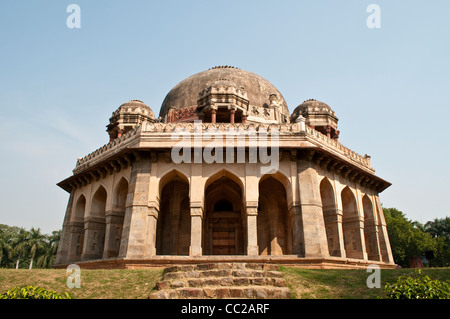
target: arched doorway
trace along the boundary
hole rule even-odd
[[[156,255],[189,255],[190,237],[190,225],[189,196],[189,184],[187,180],[177,172],[173,172],[162,180],[162,188],[160,198],[160,210],[157,223],[156,244]]]
[[[292,246],[290,242],[289,229],[287,202],[286,190],[283,184],[277,179],[271,176],[268,176],[261,179],[259,186],[259,203],[257,221],[257,227],[259,255],[282,255],[289,254]]]
[[[106,258],[113,257],[117,257],[119,253],[122,232],[123,226],[123,222],[125,214],[125,208],[126,200],[128,192],[128,181],[124,178],[122,178],[116,186],[113,196],[113,202],[112,209],[109,213],[108,211],[106,220],[107,224],[106,226],[107,232],[105,241],[107,242],[105,249]]]
[[[203,222],[203,255],[244,255],[244,233],[243,218],[242,214],[243,210],[242,189],[237,183],[227,176],[221,176],[207,186],[205,190],[205,216]]]
[[[334,190],[331,184],[327,178],[324,178],[320,184],[320,191],[322,206],[327,238],[329,252],[330,256],[336,256],[340,257],[341,253],[339,245],[339,228],[337,210],[334,192]]]
[[[71,222],[71,240],[70,244],[71,246],[69,250],[72,255],[70,259],[72,261],[79,261],[82,253],[84,241],[84,221],[86,206],[86,199],[84,195],[80,195],[76,202],[73,216]]]
[[[360,219],[358,213],[356,201],[355,197],[353,193],[349,188],[350,187],[345,187],[341,193],[341,196],[343,208],[343,218],[342,225],[343,229],[344,245],[346,252],[346,256],[350,258],[356,258],[360,259],[363,258],[361,236],[361,230]]]
[[[106,222],[105,207],[106,209],[107,192],[103,186],[99,186],[99,187],[92,197],[89,215],[85,219],[84,225],[85,231],[84,239],[85,243],[84,244],[82,260],[97,259],[101,259],[103,255],[105,239]]]
[[[364,213],[364,234],[366,246],[366,250],[368,255],[368,260],[375,260],[379,261],[380,257],[378,243],[377,227],[374,216],[373,206],[371,201],[367,195],[364,195],[362,200]]]

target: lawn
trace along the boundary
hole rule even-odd
[[[66,269],[35,269],[31,270],[23,269],[0,269],[0,294],[16,286],[28,285],[32,285],[54,290],[59,293],[68,292],[74,299],[137,299],[146,298],[155,288],[156,283],[162,279],[162,269],[140,270],[123,269],[109,270],[81,270],[81,287],[71,289],[67,287]]]
[[[293,298],[302,299],[376,299],[379,297],[383,298],[385,296],[383,287],[388,283],[394,283],[399,276],[409,276],[414,277],[418,276],[417,270],[413,269],[391,269],[381,270],[380,277],[381,288],[368,288],[367,281],[372,272],[368,272],[364,269],[325,269],[306,269],[286,267],[281,267],[284,276],[291,290],[291,294]],[[450,268],[432,268],[421,270],[421,274],[429,276],[433,280],[439,280],[443,281],[450,280]]]
[[[154,289],[156,284],[162,277],[162,269],[134,270],[117,269],[113,270],[81,270],[81,288],[68,288],[65,269],[35,269],[31,270],[23,269],[0,269],[0,294],[16,286],[32,285],[54,290],[59,293],[68,292],[74,299],[138,299],[147,298]],[[374,299],[385,296],[383,288],[386,282],[394,283],[399,276],[416,276],[415,269],[403,269],[381,270],[381,289],[375,288],[369,289],[366,284],[367,279],[370,274],[363,269],[353,270],[345,269],[306,269],[287,267],[280,267],[291,291],[292,297],[300,299]],[[422,274],[428,275],[433,280],[437,279],[442,281],[450,280],[450,268],[422,269]]]

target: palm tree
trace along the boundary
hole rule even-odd
[[[0,238],[0,266],[2,261],[3,256],[6,256],[6,260],[5,265],[7,265],[9,257],[10,259],[12,255],[12,248],[8,241],[9,240],[2,236]]]
[[[30,233],[23,228],[20,228],[17,233],[12,239],[13,253],[13,254],[16,258],[17,256],[15,269],[18,269],[20,260],[21,257],[26,254],[27,249],[26,244],[29,234]]]
[[[47,268],[49,268],[53,263],[55,258],[59,243],[61,232],[62,231],[53,231],[51,236],[47,236],[46,235],[47,239],[45,247],[45,250],[42,255],[38,258],[37,263],[36,263],[38,267]]]
[[[31,228],[30,232],[29,233],[29,237],[26,242],[26,245],[29,251],[31,259],[30,260],[29,269],[32,269],[33,264],[33,260],[36,255],[37,252],[40,251],[44,250],[46,239],[45,235],[40,232],[40,228],[34,229],[36,228]]]

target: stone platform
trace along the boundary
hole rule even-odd
[[[314,258],[300,257],[296,255],[270,256],[248,256],[228,255],[226,256],[202,256],[198,257],[184,256],[156,256],[146,259],[132,259],[114,258],[85,261],[74,261],[73,263],[78,265],[83,269],[132,269],[161,268],[170,267],[176,265],[192,265],[218,263],[263,263],[269,265],[282,265],[288,267],[295,267],[313,269],[365,269],[370,265],[377,265],[382,269],[394,269],[397,265],[393,263],[386,263],[378,261],[336,257],[320,258]],[[66,268],[69,264],[61,264],[52,266],[55,268]]]
[[[255,263],[211,263],[209,264],[187,265],[179,265],[165,268],[163,281],[157,283],[157,291],[150,295],[149,299],[226,299],[230,298],[259,299],[288,299],[290,296],[290,291],[276,265]]]

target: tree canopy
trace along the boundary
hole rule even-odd
[[[437,218],[428,222],[424,225],[416,221],[412,221],[407,218],[403,212],[395,208],[384,208],[383,210],[385,217],[389,238],[394,259],[395,262],[403,267],[409,267],[409,257],[423,256],[428,252],[432,252],[431,256],[434,257],[430,261],[430,265],[436,267],[445,267],[450,266],[450,217],[439,219]]]
[[[42,268],[47,268],[52,265],[55,258],[61,231],[53,231],[51,235],[42,234],[40,228],[32,228],[28,230],[19,227],[0,224],[0,267],[11,268],[27,268],[32,269],[33,267]]]

